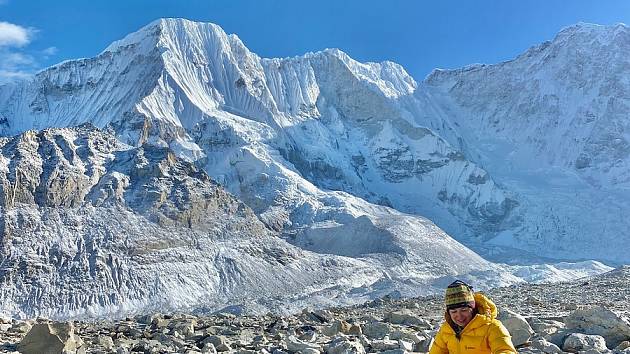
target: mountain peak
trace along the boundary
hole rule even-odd
[[[572,41],[576,40],[588,43],[595,41],[602,43],[610,43],[621,34],[628,34],[629,30],[628,26],[622,23],[618,23],[613,25],[602,25],[580,22],[573,25],[565,27],[558,33],[553,42],[563,42],[568,40]]]
[[[114,52],[129,46],[147,46],[149,50],[157,46],[167,46],[171,44],[180,42],[184,38],[194,38],[201,39],[207,37],[212,37],[217,39],[226,44],[233,42],[241,42],[235,34],[229,35],[218,25],[211,23],[197,22],[181,18],[162,18],[154,21],[121,39],[110,44],[103,52]]]

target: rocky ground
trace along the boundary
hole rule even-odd
[[[270,314],[263,316],[237,316],[226,312],[208,316],[195,316],[183,314],[155,314],[114,321],[90,322],[53,322],[42,319],[24,321],[4,319],[0,325],[0,348],[1,352],[44,353],[240,353],[394,353],[427,352],[434,334],[442,321],[442,300],[440,296],[404,299],[383,298],[359,306],[318,310],[305,310],[298,314],[282,317]],[[513,336],[513,340],[521,353],[630,353],[630,267],[626,266],[602,275],[567,283],[539,285],[525,285],[494,289],[487,293],[500,307],[500,317]]]

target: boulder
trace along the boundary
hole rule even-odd
[[[72,323],[68,322],[47,322],[43,323],[38,323],[34,325],[18,345],[18,351],[24,354],[72,353],[85,353],[86,349],[82,340],[74,332],[74,327]]]
[[[433,337],[424,337],[426,338],[422,341],[414,345],[414,350],[417,352],[425,353],[429,352],[430,349],[434,339]]]
[[[202,353],[213,354],[217,354],[217,351],[214,345],[214,344],[207,342],[204,345],[203,343],[202,350],[201,348]]]
[[[335,320],[330,326],[323,328],[322,333],[327,336],[332,337],[333,337],[339,333],[348,334],[349,334],[351,326],[348,322],[341,320]]]
[[[332,313],[330,311],[326,310],[314,310],[316,311],[312,311],[312,315],[316,316],[321,322],[331,322],[334,317]]]
[[[363,335],[361,326],[356,324],[352,324],[349,329],[347,334],[352,335],[359,336]]]
[[[362,354],[366,353],[365,349],[361,343],[355,340],[354,341],[347,339],[344,340],[334,341],[327,347],[326,353],[331,354]]]
[[[562,349],[567,352],[571,352],[575,353],[590,350],[607,351],[606,343],[605,339],[601,336],[597,335],[590,335],[579,333],[571,333],[565,340]]]
[[[400,339],[417,344],[425,340],[425,336],[420,333],[421,332],[416,332],[400,330],[395,330],[390,333],[389,338],[392,339],[396,339],[394,340]]]
[[[551,335],[558,332],[560,330],[565,328],[565,324],[561,322],[555,320],[547,319],[542,319],[534,317],[526,319],[535,333],[541,336]]]
[[[227,340],[224,336],[218,335],[211,335],[204,339],[201,343],[204,346],[208,343],[212,344],[216,349],[216,351],[221,352],[230,350],[229,346],[228,345]]]
[[[529,342],[530,339],[534,332],[530,325],[524,317],[510,310],[506,309],[500,309],[497,319],[499,319],[508,330],[512,337],[512,341],[515,346],[520,346]]]
[[[381,339],[390,333],[390,327],[388,324],[380,322],[370,322],[362,325],[362,333],[369,338],[374,339]]]
[[[96,342],[97,344],[105,349],[110,350],[114,348],[114,342],[112,338],[108,336],[101,335],[97,338]]]
[[[531,347],[535,349],[537,349],[545,353],[549,354],[553,354],[562,353],[562,350],[556,345],[550,342],[549,342],[543,338],[537,338],[539,339],[534,339],[531,343]]]
[[[17,321],[12,324],[12,325],[8,330],[8,332],[19,333],[26,333],[30,331],[32,327],[32,326],[29,322]]]
[[[373,350],[382,351],[397,349],[400,349],[400,345],[398,341],[394,340],[387,339],[384,339],[380,340],[376,340],[372,341],[371,346]]]
[[[429,322],[411,311],[407,310],[403,310],[399,311],[395,311],[389,312],[385,314],[385,321],[394,324],[409,325],[413,325],[422,328],[430,329],[433,326]]]
[[[559,347],[562,347],[565,340],[572,332],[566,329],[559,329],[558,331],[549,335],[546,335],[542,337],[549,342],[554,344]]]
[[[584,309],[579,309],[572,312],[565,318],[565,322],[567,329],[582,333],[602,336],[611,347],[619,345],[622,341],[630,339],[630,322],[604,307],[600,306],[594,306]]]
[[[399,348],[403,349],[407,351],[413,351],[414,349],[414,343],[407,341],[399,339],[398,342]]]
[[[289,335],[286,341],[286,346],[288,350],[295,352],[300,352],[304,353],[311,352],[317,352],[317,353],[321,352],[321,346],[315,344],[302,341],[292,335]]]
[[[623,351],[630,348],[630,341],[624,341],[619,344],[619,345],[614,348],[617,351]]]
[[[184,320],[174,321],[169,324],[169,328],[173,333],[177,332],[181,334],[185,337],[189,337],[194,335],[195,331],[196,321],[195,319],[182,319]]]
[[[363,345],[359,339],[341,334],[333,339],[330,343],[325,346],[326,353],[333,354],[360,354],[366,353],[365,349]]]

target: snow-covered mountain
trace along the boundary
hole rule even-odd
[[[628,263],[629,255],[627,251],[630,204],[630,122],[628,118],[630,111],[630,30],[626,25],[607,26],[577,24],[561,31],[553,40],[532,48],[513,60],[495,65],[475,65],[452,71],[435,70],[427,79],[420,95],[429,95],[441,114],[432,117],[436,124],[448,124],[458,133],[445,139],[465,146],[466,155],[482,166],[507,189],[514,193],[521,207],[518,213],[521,221],[517,227],[505,230],[494,242],[537,251],[540,255],[573,258],[596,258]]]
[[[324,304],[332,294],[336,303],[368,298],[398,290],[403,296],[427,292],[455,276],[498,285],[525,280],[558,279],[582,272],[574,266],[510,267],[493,264],[447,236],[453,235],[492,259],[518,262],[527,250],[550,258],[628,261],[625,211],[629,210],[623,195],[623,167],[605,170],[607,155],[585,142],[582,149],[564,139],[586,133],[581,125],[563,126],[577,116],[575,107],[589,107],[592,97],[573,82],[610,84],[605,77],[583,78],[586,73],[598,73],[596,61],[580,55],[581,70],[567,70],[576,47],[592,55],[589,43],[608,55],[608,67],[624,71],[623,43],[628,28],[581,25],[563,30],[554,41],[534,48],[509,63],[435,72],[420,84],[395,63],[359,63],[337,49],[284,59],[263,59],[250,52],[235,35],[227,35],[218,25],[163,18],[110,45],[96,58],[68,61],[42,71],[29,80],[0,86],[0,135],[4,136],[0,169],[3,225],[2,284],[3,311],[16,315],[66,316],[131,312],[155,308],[176,309],[244,303],[265,310],[278,298],[296,309],[305,304]],[[602,107],[588,111],[605,127],[590,140],[623,123],[623,79],[601,99],[617,102],[616,113],[608,116]],[[98,261],[104,253],[120,257],[100,269]],[[581,266],[598,272],[608,268],[588,261]],[[582,153],[591,155],[589,164],[576,163]],[[572,32],[591,35],[591,43]]]
[[[344,203],[334,194],[321,193],[320,189],[344,191],[373,203],[390,206],[437,220],[452,233],[495,232],[509,225],[510,212],[517,203],[495,184],[489,175],[434,132],[416,123],[414,91],[418,84],[399,66],[391,62],[361,64],[335,49],[291,59],[262,59],[247,50],[235,35],[227,35],[216,25],[179,20],[159,20],[111,45],[97,58],[66,62],[39,73],[32,81],[5,87],[0,94],[3,135],[16,134],[28,129],[69,126],[89,122],[98,127],[112,129],[121,140],[132,145],[148,143],[166,146],[204,167],[209,174],[256,211],[267,224],[297,238],[317,220],[328,218],[325,207]]]
[[[234,198],[191,163],[178,158],[168,149],[149,145],[134,148],[119,142],[112,136],[87,126],[77,128],[47,129],[38,133],[30,131],[11,138],[0,138],[0,189],[2,232],[0,253],[1,313],[17,317],[43,315],[57,317],[120,315],[134,312],[209,309],[245,303],[249,311],[276,309],[290,298],[294,304],[285,309],[299,310],[299,305],[318,304],[330,296],[340,296],[352,290],[349,302],[383,295],[395,290],[411,294],[429,291],[430,280],[436,277],[483,271],[499,276],[500,270],[452,239],[426,219],[399,213],[387,208],[373,206],[349,196],[344,199],[358,216],[351,224],[335,213],[329,219],[316,223],[304,237],[304,249],[314,248],[317,253],[292,246],[259,221],[251,209]],[[517,278],[508,275],[503,278],[512,283]],[[330,231],[342,227],[345,233]]]

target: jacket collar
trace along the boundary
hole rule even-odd
[[[461,332],[462,334],[482,326],[487,324],[487,323],[491,322],[491,318],[485,315],[477,313],[473,318],[464,328]],[[448,333],[455,335],[455,331],[452,327],[452,325],[447,325],[445,331]]]

